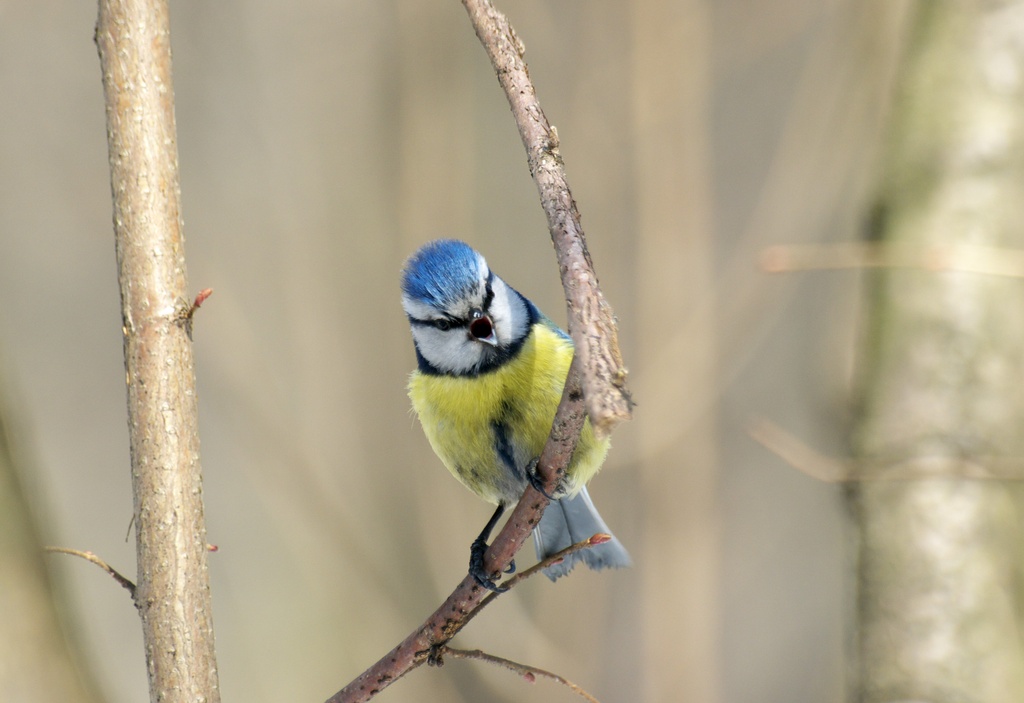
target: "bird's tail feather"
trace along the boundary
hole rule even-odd
[[[539,524],[533,532],[538,559],[543,559],[575,543],[586,540],[598,533],[612,534],[594,507],[585,487],[577,495],[552,502],[545,511]],[[615,536],[608,542],[581,550],[569,556],[559,563],[543,570],[552,581],[570,572],[577,562],[583,561],[589,568],[596,570],[608,567],[623,567],[631,565],[629,554]]]

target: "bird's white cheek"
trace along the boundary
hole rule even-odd
[[[425,349],[427,349],[430,341],[424,331],[414,325],[411,329],[411,333],[414,341],[421,354],[427,355]]]
[[[412,333],[420,352],[429,363],[442,371],[459,373],[471,370],[479,363],[481,352],[480,345],[468,339],[464,331],[458,330],[441,331],[433,328],[413,327]]]
[[[526,321],[526,313],[520,301],[516,298],[514,306],[508,287],[501,279],[496,278],[494,282],[494,296],[490,309],[499,345],[508,345],[520,337],[525,333]]]

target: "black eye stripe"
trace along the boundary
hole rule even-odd
[[[493,300],[494,295],[492,287],[493,272],[488,272],[485,290],[485,295],[482,307],[483,311],[488,311]]]
[[[422,327],[432,327],[444,331],[457,327],[465,326],[468,321],[456,318],[447,318],[429,319],[425,320],[416,318],[409,316],[408,319],[411,325]]]

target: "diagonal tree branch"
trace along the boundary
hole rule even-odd
[[[219,697],[211,609],[197,424],[196,386],[191,343],[186,329],[190,320],[182,231],[167,0],[101,0],[95,38],[99,53],[105,98],[118,274],[121,294],[138,569],[135,598],[142,622],[151,700],[164,703],[200,701],[218,703]]]
[[[369,700],[386,687],[414,669],[427,662],[436,649],[451,640],[474,615],[491,592],[482,588],[472,576],[467,575],[448,598],[425,622],[385,656],[329,699],[327,703],[355,703]],[[565,469],[578,441],[585,417],[580,381],[578,357],[572,363],[550,436],[541,456],[538,472],[545,477],[545,490],[552,492],[557,484],[557,478]],[[487,553],[487,565],[492,572],[500,573],[510,562],[538,522],[549,500],[531,486],[526,491],[501,531],[492,543]]]
[[[560,268],[568,307],[568,325],[576,350],[547,443],[541,455],[538,470],[546,491],[552,493],[569,463],[587,416],[597,431],[607,433],[630,415],[631,402],[625,386],[626,372],[621,359],[612,311],[599,289],[585,241],[578,212],[567,183],[556,134],[543,115],[523,58],[524,49],[506,18],[485,0],[462,0],[476,32],[492,62],[509,101],[547,217]],[[430,660],[477,612],[489,594],[468,575],[427,621],[369,669],[329,699],[328,703],[349,703],[368,700],[406,673]],[[539,521],[549,500],[534,488],[529,486],[499,534],[495,537],[486,555],[486,566],[497,576],[510,562]]]
[[[609,434],[616,425],[630,417],[632,404],[626,385],[627,372],[618,346],[617,329],[612,309],[601,293],[586,244],[577,207],[568,184],[556,130],[550,125],[540,105],[524,59],[525,48],[504,14],[495,9],[488,0],[462,0],[476,33],[487,52],[508,100],[527,154],[529,167],[536,184],[555,247],[568,308],[568,328],[585,373],[583,384],[587,412],[596,432],[601,435]]]

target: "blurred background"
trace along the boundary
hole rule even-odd
[[[851,555],[841,488],[800,473],[750,439],[750,425],[767,418],[822,453],[842,457],[858,328],[859,277],[849,272],[770,275],[758,270],[765,246],[857,239],[871,192],[873,158],[905,29],[905,4],[873,0],[637,0],[505,0],[499,4],[519,32],[544,111],[556,127],[596,268],[616,314],[637,407],[590,492],[606,520],[634,556],[634,569],[529,582],[491,607],[454,642],[558,672],[606,701],[797,702],[842,701]],[[375,661],[422,621],[464,575],[469,544],[492,510],[446,474],[410,413],[404,383],[415,361],[397,290],[401,263],[421,242],[441,236],[461,237],[483,252],[495,270],[562,324],[564,304],[547,228],[507,104],[459,1],[394,0],[179,1],[170,9],[189,284],[214,290],[194,326],[207,518],[218,657],[224,701],[322,701]],[[0,397],[10,455],[42,543],[92,550],[131,578],[135,573],[124,378],[102,90],[93,36],[96,3],[0,0]],[[148,696],[139,621],[126,593],[94,566],[70,557],[47,555],[56,601],[83,676],[100,700],[123,703]],[[383,701],[577,701],[566,689],[474,663],[451,661],[442,670],[420,669],[382,694]]]

